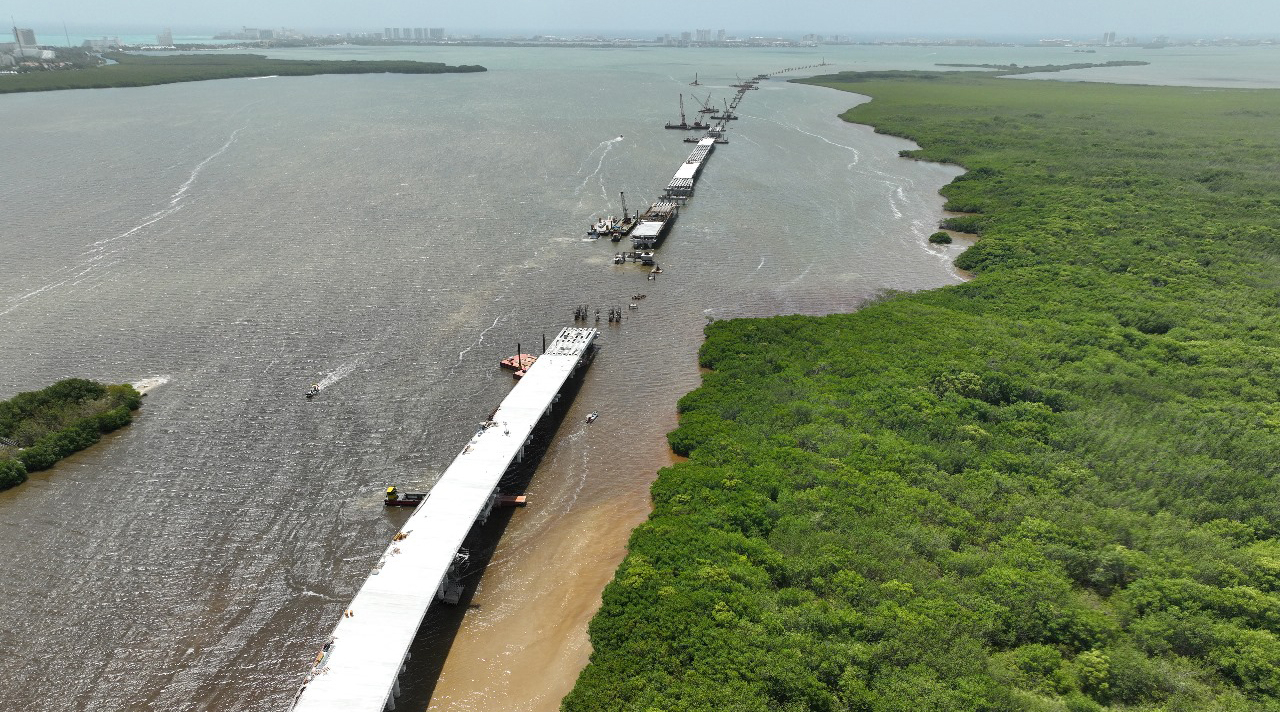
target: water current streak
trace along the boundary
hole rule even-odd
[[[69,265],[54,272],[55,275],[70,272],[68,276],[49,282],[38,288],[20,296],[10,298],[8,307],[0,311],[0,316],[7,315],[31,298],[68,284],[77,285],[93,272],[102,273],[120,262],[120,260],[104,261],[107,256],[117,253],[119,249],[107,249],[111,244],[134,235],[178,212],[183,207],[182,203],[201,172],[208,164],[226,152],[234,144],[239,133],[247,128],[247,124],[233,131],[221,147],[195,165],[188,177],[169,198],[167,206],[143,218],[140,223],[117,235],[96,241],[87,246],[83,260],[75,265]]]

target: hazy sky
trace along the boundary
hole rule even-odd
[[[89,31],[95,28],[130,28],[149,33],[165,27],[182,28],[237,29],[242,26],[310,30],[380,31],[385,26],[444,27],[449,33],[545,33],[599,32],[614,36],[647,37],[697,29],[725,29],[729,35],[817,33],[863,36],[896,35],[1090,37],[1114,30],[1119,37],[1159,35],[1209,37],[1226,35],[1256,37],[1280,36],[1280,0],[951,0],[736,0],[718,3],[707,0],[490,0],[486,2],[427,3],[409,0],[387,0],[373,4],[333,0],[217,0],[197,4],[160,0],[56,0],[34,3],[27,0],[0,0],[5,21],[12,15],[20,27],[61,28],[62,23]]]

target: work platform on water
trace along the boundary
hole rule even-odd
[[[717,144],[727,144],[728,122],[740,118],[734,112],[748,91],[757,90],[759,81],[769,78],[770,74],[758,74],[753,78],[730,85],[737,90],[732,101],[722,99],[723,111],[713,108],[711,94],[704,100],[693,97],[701,105],[700,114],[710,114],[717,123],[707,124],[700,121],[689,124],[685,111],[682,93],[678,95],[680,123],[667,122],[665,128],[685,130],[706,129],[703,136],[683,136],[682,141],[698,144],[666,186],[658,201],[651,204],[649,209],[639,214],[623,229],[607,230],[615,243],[628,233],[631,238],[632,251],[615,253],[614,264],[621,265],[631,261],[655,267],[649,276],[652,281],[660,271],[652,251],[660,246],[671,229],[681,207],[693,196],[696,183],[709,156]],[[600,226],[614,223],[615,217],[600,221],[587,232],[593,237],[607,232]],[[695,73],[694,87],[699,84]],[[622,206],[626,217],[625,198]]]
[[[565,327],[515,385],[489,420],[483,423],[397,533],[340,619],[295,697],[293,712],[377,712],[393,708],[400,690],[399,677],[408,658],[409,648],[429,607],[438,600],[457,595],[461,584],[450,577],[464,540],[475,523],[484,523],[498,500],[497,484],[513,463],[523,460],[536,426],[549,415],[568,381],[591,361],[600,331],[593,328]]]
[[[665,189],[664,198],[677,200],[686,199],[693,195],[695,182],[700,175],[706,160],[715,147],[715,137],[709,136],[699,140],[696,146],[689,156],[677,171]]]

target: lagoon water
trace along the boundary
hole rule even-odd
[[[571,323],[575,305],[606,309],[646,294],[620,325],[601,323],[603,348],[530,486],[531,506],[514,514],[457,629],[424,633],[448,655],[439,674],[410,670],[411,684],[441,710],[553,710],[590,654],[585,627],[635,525],[647,514],[647,489],[657,469],[671,460],[663,435],[675,425],[675,401],[699,382],[696,353],[707,319],[846,311],[886,289],[914,290],[958,282],[951,260],[961,248],[927,244],[943,213],[937,190],[960,171],[896,157],[910,144],[837,119],[859,97],[775,80],[749,93],[659,256],[664,273],[652,282],[639,267],[612,265],[615,244],[582,239],[589,220],[652,200],[692,148],[661,125],[677,116],[676,98],[731,98],[735,78],[828,60],[838,69],[929,66],[933,61],[1028,62],[999,49],[854,48],[793,50],[338,48],[274,53],[281,57],[406,58],[486,65],[486,74],[272,78],[0,97],[0,151],[9,177],[0,188],[0,397],[75,375],[113,383],[157,379],[133,425],[0,498],[0,710],[286,710],[308,663],[404,517],[381,507],[382,488],[426,489],[511,386],[496,360]],[[1061,50],[1039,62],[1105,59]],[[301,396],[313,381],[325,388],[313,402]]]

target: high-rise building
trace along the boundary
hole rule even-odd
[[[15,28],[14,26],[13,31],[15,42],[20,46],[34,47],[38,44],[33,29]]]
[[[103,37],[101,40],[87,39],[82,42],[82,46],[91,49],[100,51],[114,49],[120,47],[121,43],[117,37]]]
[[[1107,46],[1111,46],[1115,44],[1116,33],[1112,31],[1112,32],[1104,32],[1103,43]]]
[[[405,27],[407,28],[403,28],[403,39],[407,41],[412,40],[412,28]]]
[[[393,35],[393,28],[389,27],[386,27],[383,36],[383,38],[388,40],[392,39]]]
[[[445,32],[444,28],[429,28],[428,32],[429,34],[429,38],[433,40],[443,40],[445,36]]]
[[[717,31],[717,42],[721,43],[725,42],[726,36],[726,30],[722,29]]]
[[[692,40],[692,34],[686,31],[681,33],[680,39],[682,43],[686,44]]]
[[[696,38],[698,42],[703,43],[711,41],[711,29],[697,29],[696,32]]]
[[[165,28],[162,32],[157,35],[156,43],[160,46],[169,47],[174,45],[171,30],[170,28]]]
[[[426,37],[424,28],[418,27],[420,28],[414,28],[413,33],[414,39],[418,41],[423,41]]]

